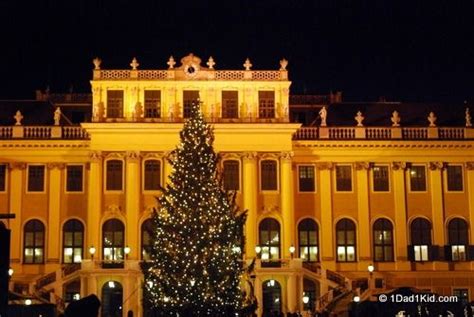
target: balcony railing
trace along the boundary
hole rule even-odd
[[[78,126],[16,126],[0,126],[0,139],[34,139],[38,140],[51,139],[58,139],[81,140],[86,140],[90,138],[88,134],[82,127]]]
[[[354,140],[358,139],[375,140],[388,140],[392,139],[399,140],[424,140],[428,139],[453,140],[474,139],[474,129],[461,127],[301,127],[293,136],[293,140],[318,140],[322,139],[337,140]]]

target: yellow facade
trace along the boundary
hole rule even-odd
[[[300,124],[289,122],[289,82],[284,59],[278,71],[253,71],[249,62],[243,65],[247,70],[219,71],[210,60],[205,68],[198,57],[189,54],[176,68],[171,59],[167,70],[140,70],[135,60],[129,70],[102,70],[96,59],[92,82],[93,108],[92,122],[82,123],[80,127],[49,126],[33,136],[30,127],[19,125],[4,127],[9,133],[2,132],[0,163],[8,165],[5,191],[0,192],[0,213],[13,212],[17,218],[4,222],[12,231],[11,265],[14,270],[10,285],[12,291],[27,287],[27,293],[52,291],[51,300],[60,303],[70,282],[79,282],[81,298],[92,293],[101,297],[103,287],[111,280],[123,286],[123,312],[131,311],[141,316],[141,275],[142,223],[150,217],[159,192],[144,188],[145,161],[152,159],[160,162],[160,183],[164,183],[172,170],[166,158],[178,142],[184,114],[184,91],[198,91],[204,114],[215,130],[215,149],[222,154],[223,160],[237,160],[239,165],[238,204],[249,212],[246,227],[246,260],[257,257],[255,246],[260,245],[259,226],[265,218],[273,218],[280,224],[279,255],[275,265],[265,265],[265,259],[257,261],[255,282],[257,299],[262,303],[264,295],[263,286],[275,279],[281,286],[281,310],[287,311],[303,310],[304,279],[316,283],[315,306],[322,307],[333,294],[330,290],[338,287],[357,291],[357,281],[369,279],[369,293],[376,288],[387,289],[403,286],[412,286],[450,296],[454,289],[468,289],[470,299],[474,299],[474,275],[471,261],[409,261],[408,247],[411,243],[410,224],[417,217],[427,218],[431,224],[431,245],[448,246],[448,222],[455,217],[466,220],[470,229],[474,224],[474,154],[471,128],[450,128],[457,137],[447,140],[440,137],[441,127],[419,128],[428,134],[424,139],[402,138],[403,127],[378,127],[391,133],[386,138],[370,139],[369,127],[324,127],[302,128]],[[104,256],[103,225],[109,219],[119,219],[125,226],[124,244],[131,249],[119,268],[103,268]],[[32,219],[40,220],[45,226],[44,263],[25,264],[25,224]],[[78,219],[83,225],[82,261],[79,266],[64,263],[64,224],[71,219]],[[383,217],[393,225],[393,261],[374,261],[373,223]],[[318,261],[310,266],[300,258],[298,226],[307,217],[317,222]],[[356,225],[355,261],[338,261],[336,222],[344,218],[351,219]],[[107,190],[107,164],[110,160],[123,162],[121,190]],[[83,189],[77,192],[67,192],[68,165],[83,165]],[[276,162],[276,189],[262,190],[262,162],[268,160]],[[461,191],[447,191],[447,165],[461,165],[463,185]],[[146,118],[145,93],[149,90],[160,91],[160,117]],[[45,166],[44,190],[28,191],[30,165]],[[237,91],[237,117],[223,118],[222,91]],[[411,166],[425,166],[426,191],[412,191],[410,185]],[[314,167],[314,191],[300,192],[299,166]],[[388,191],[374,192],[374,165],[388,167]],[[123,91],[121,116],[110,117],[107,91]],[[271,91],[273,96],[273,116],[263,118],[259,108],[260,91]],[[337,191],[337,166],[350,166],[351,190]],[[349,129],[353,134],[338,138],[334,137],[340,129]],[[470,230],[465,248],[474,243],[474,231]],[[370,278],[367,269],[373,263],[376,270]],[[88,250],[92,246],[97,250],[92,256]],[[264,312],[260,304],[259,315]]]

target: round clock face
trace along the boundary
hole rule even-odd
[[[195,77],[199,69],[196,65],[192,64],[188,64],[190,65],[186,65],[184,69],[185,74],[189,77]]]

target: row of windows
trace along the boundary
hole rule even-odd
[[[460,218],[454,218],[448,224],[448,245],[443,248],[444,257],[434,253],[439,251],[439,246],[432,246],[431,239],[431,223],[423,218],[416,218],[411,223],[410,229],[411,243],[408,247],[408,253],[410,261],[428,261],[440,259],[451,261],[459,261],[474,260],[474,246],[468,246],[468,227],[466,221]],[[394,246],[393,225],[389,220],[381,218],[374,222],[372,230],[373,237],[372,241],[373,253],[373,260],[379,262],[389,262],[394,261]],[[356,255],[357,243],[355,222],[345,217],[336,223],[336,254],[338,262],[357,262]],[[317,223],[311,219],[305,219],[298,224],[298,256],[305,261],[314,262],[319,260],[319,231]],[[280,224],[275,219],[267,218],[259,224],[259,240],[262,260],[276,260],[280,258],[281,247],[280,242]]]
[[[431,223],[425,218],[416,218],[411,223],[410,228],[411,244],[408,248],[409,258],[413,261],[428,261],[438,259],[439,255],[435,254],[439,249],[431,244]],[[465,261],[469,259],[474,259],[474,247],[468,246],[468,227],[466,221],[460,218],[454,218],[448,224],[448,243],[444,251],[444,259],[452,261]],[[104,223],[102,229],[102,256],[105,261],[124,261],[125,233],[125,226],[120,220],[112,219]],[[373,238],[373,261],[388,262],[394,261],[394,248],[393,225],[389,220],[383,218],[375,221],[372,228]],[[42,222],[38,220],[30,220],[24,226],[24,263],[44,263],[45,228]],[[63,263],[78,263],[82,261],[84,240],[84,226],[79,220],[68,220],[63,227]],[[298,226],[298,256],[305,261],[312,262],[319,261],[319,229],[317,223],[311,219],[303,219]],[[345,218],[338,221],[336,225],[336,253],[338,262],[355,262],[357,243],[355,223],[349,219]],[[259,244],[261,248],[260,256],[264,260],[276,260],[281,258],[280,225],[275,219],[267,218],[259,224]],[[149,219],[142,223],[141,232],[141,249],[142,259],[146,260],[150,259],[150,238],[153,231],[153,220]]]
[[[161,90],[145,90],[144,95],[144,114],[145,118],[159,118],[162,116],[161,101]],[[222,118],[239,118],[239,108],[238,91],[228,91],[222,91],[221,96],[221,101],[222,108],[221,110]],[[109,90],[107,93],[107,118],[123,118],[124,94],[123,90]],[[259,101],[259,118],[275,118],[275,95],[274,91],[259,91],[258,95]],[[187,90],[183,92],[183,114],[184,118],[190,117],[192,104],[199,102],[199,91],[195,90]]]

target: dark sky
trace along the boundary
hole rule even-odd
[[[141,64],[140,68],[165,68],[168,57],[172,54],[177,60],[190,52],[201,57],[205,63],[210,54],[215,58],[217,69],[241,69],[245,57],[250,57],[255,69],[277,69],[282,56],[289,60],[289,74],[292,81],[292,93],[326,93],[331,90],[342,90],[346,100],[374,100],[381,96],[398,101],[453,101],[474,100],[474,1],[452,1],[339,1],[335,0],[323,1],[238,1],[224,0],[219,2],[159,0],[146,2],[123,0],[106,1],[66,0],[32,1],[20,0],[0,1],[0,59],[2,64],[0,98],[32,98],[35,90],[49,86],[52,92],[67,91],[72,84],[75,91],[89,91],[93,56],[100,56],[103,61],[103,68],[128,68],[132,57],[136,56]]]

